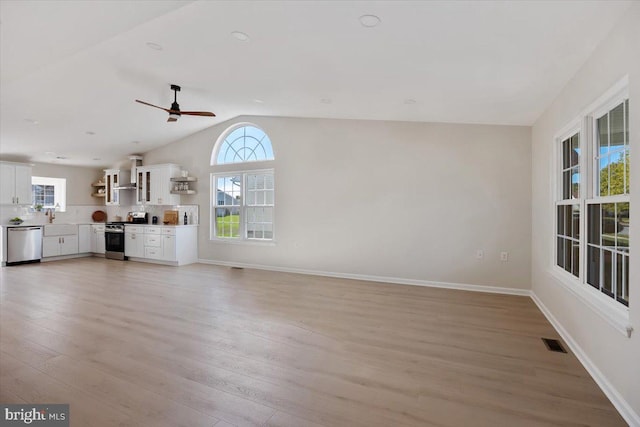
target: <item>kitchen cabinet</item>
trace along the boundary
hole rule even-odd
[[[101,224],[97,224],[95,225],[91,225],[91,231],[90,252],[100,254],[105,254],[105,226]]]
[[[31,165],[5,162],[0,162],[0,204],[5,205],[28,205],[32,204],[32,198],[31,181],[32,169]]]
[[[91,226],[87,224],[82,224],[78,226],[78,253],[87,253],[91,252],[91,234],[92,236]]]
[[[107,169],[105,172],[105,205],[118,206],[126,206],[131,205],[132,199],[132,190],[119,190],[118,187],[128,185],[130,184],[130,171],[126,171],[117,169]]]
[[[125,256],[132,257],[141,258],[145,256],[145,248],[144,244],[145,240],[144,227],[140,226],[133,226],[125,225]]]
[[[145,231],[144,240],[144,257],[150,259],[161,260],[163,259],[162,240],[162,227],[147,227]]]
[[[197,226],[144,226],[144,238],[141,258],[135,260],[154,262],[172,265],[183,265],[197,262]],[[129,240],[125,240],[125,255],[134,257],[126,252],[129,250]],[[140,251],[139,246],[140,242],[136,242],[133,250]]]
[[[57,256],[71,255],[78,254],[79,245],[78,242],[78,226],[72,225],[55,224],[53,225],[45,225],[44,230],[44,234],[42,242],[43,246],[42,258]]]
[[[177,261],[176,244],[176,228],[163,228],[162,239],[162,259],[175,262]]]
[[[158,165],[141,166],[137,168],[137,193],[136,201],[138,204],[161,205],[175,205],[180,204],[180,194],[171,194],[171,178],[176,177],[180,175],[180,166],[173,164],[162,164]]]

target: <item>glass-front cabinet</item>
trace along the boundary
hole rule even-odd
[[[136,200],[138,204],[161,205],[173,205],[180,204],[180,194],[171,194],[171,178],[176,177],[180,175],[180,166],[173,164],[159,164],[161,165],[139,166],[137,169],[137,181]]]

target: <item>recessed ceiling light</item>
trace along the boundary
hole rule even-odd
[[[91,131],[86,131],[85,133],[88,135],[95,135],[95,132]]]
[[[134,144],[140,144],[140,141],[136,140],[135,140],[130,143]]]
[[[152,42],[147,42],[146,45],[148,47],[151,49],[159,51],[163,50],[163,47],[160,45],[156,43]]]
[[[101,160],[101,158],[94,158],[91,160],[97,161]]]
[[[240,41],[249,41],[249,36],[245,33],[238,31],[234,31],[230,33],[233,37]]]
[[[25,118],[24,120],[29,123],[34,125],[40,123],[36,120],[31,118]]]
[[[381,19],[378,16],[374,15],[367,14],[359,17],[359,20],[362,26],[369,28],[375,27],[379,25],[381,23]]]
[[[55,155],[55,153],[50,151],[46,151],[48,152],[45,152],[45,154],[51,156]]]
[[[332,102],[332,100],[328,98],[324,98],[320,100],[321,103],[326,104],[331,104]]]
[[[254,99],[254,102],[257,103],[261,104],[265,102],[264,101],[260,99]]]
[[[404,101],[404,105],[405,104],[409,105],[416,104],[417,101],[414,99],[405,99]]]
[[[56,159],[62,160],[67,159],[69,158],[65,156],[56,156]]]

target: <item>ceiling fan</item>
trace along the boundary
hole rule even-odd
[[[181,90],[180,86],[172,84],[170,87],[174,92],[174,101],[171,105],[171,108],[169,109],[154,105],[147,102],[135,99],[135,101],[142,104],[164,110],[169,113],[168,122],[176,122],[181,115],[204,116],[211,117],[215,117],[215,114],[212,112],[196,111],[181,111],[177,102],[177,93]]]

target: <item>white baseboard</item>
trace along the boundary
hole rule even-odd
[[[541,311],[563,339],[604,393],[609,399],[625,420],[631,427],[640,427],[640,415],[635,411],[591,360],[577,343],[532,290],[529,295]]]
[[[524,289],[508,288],[492,286],[430,281],[382,276],[342,273],[284,267],[269,266],[252,264],[222,261],[213,260],[199,259],[199,263],[231,267],[236,267],[265,270],[319,276],[340,278],[384,283],[452,289],[470,291],[501,294],[525,296],[530,296],[530,291]]]

